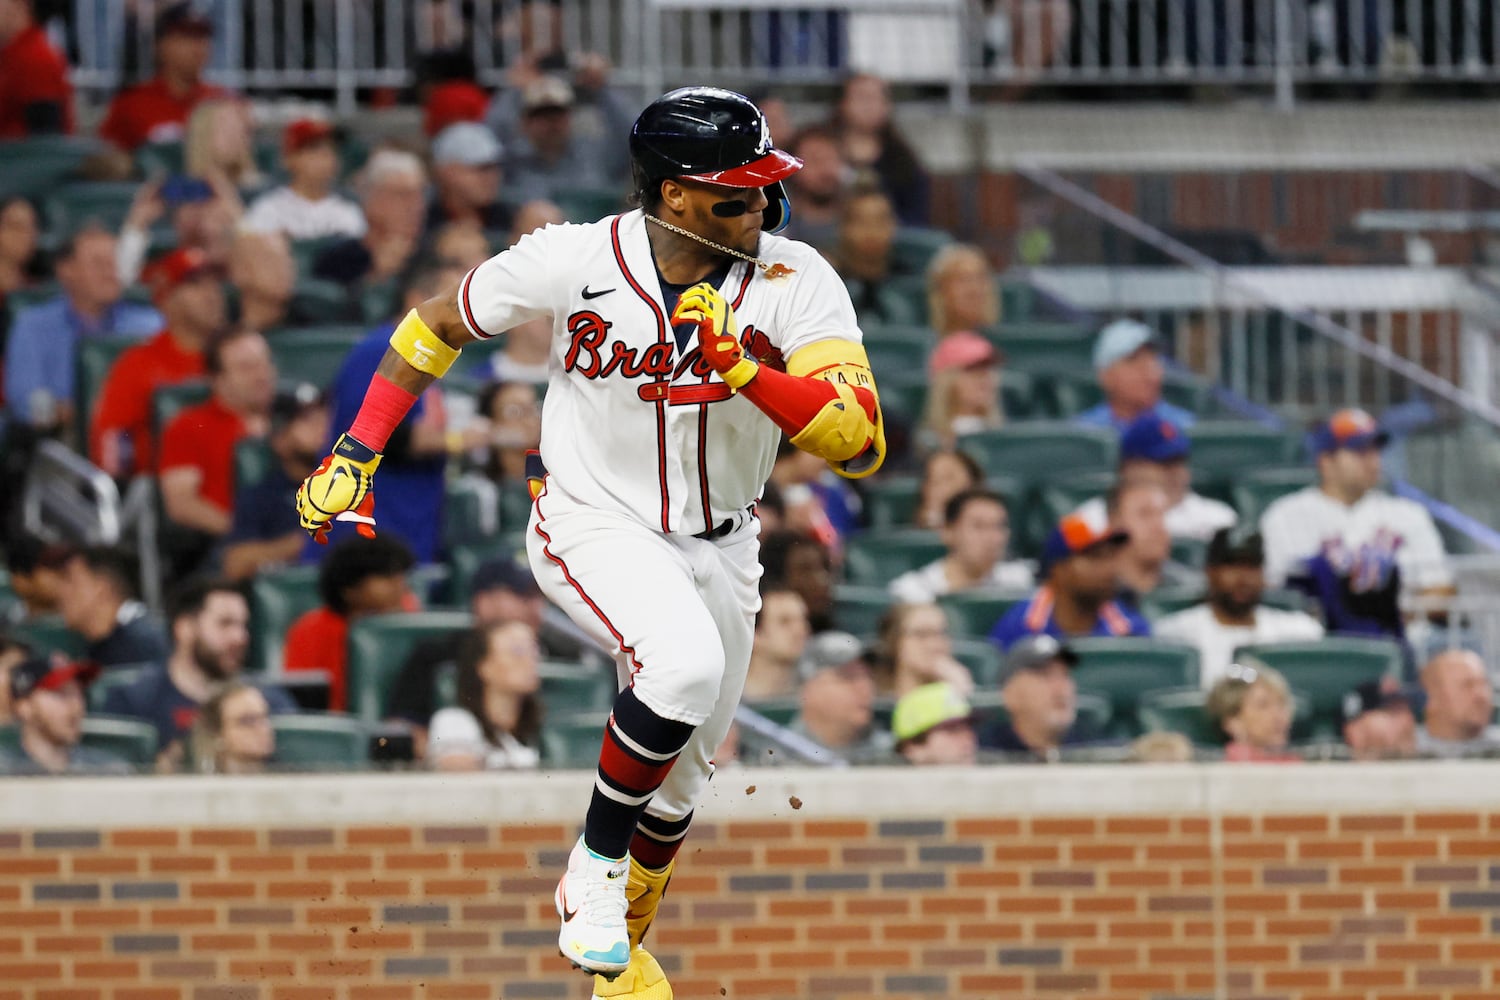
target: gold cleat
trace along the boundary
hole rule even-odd
[[[637,945],[633,949],[627,969],[611,981],[601,976],[595,976],[592,1000],[673,1000],[673,991],[656,959],[643,946]]]

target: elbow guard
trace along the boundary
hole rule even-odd
[[[847,478],[862,478],[876,472],[885,458],[886,442],[877,392],[864,347],[856,342],[835,339],[819,341],[802,348],[786,360],[787,375],[824,380],[832,386],[836,394],[791,441],[794,446],[824,458],[836,473]]]

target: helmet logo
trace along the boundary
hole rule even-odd
[[[760,138],[756,150],[757,154],[763,155],[769,152],[772,145],[772,141],[768,124],[764,116],[760,116]]]

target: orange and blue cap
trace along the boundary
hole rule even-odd
[[[1338,411],[1314,431],[1313,437],[1314,449],[1318,455],[1341,449],[1362,450],[1372,448],[1384,448],[1389,441],[1389,433],[1380,428],[1376,420],[1364,410],[1351,408]]]

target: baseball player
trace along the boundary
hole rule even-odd
[[[356,420],[297,494],[302,525],[317,537],[341,514],[374,531],[372,481],[388,436],[423,389],[446,372],[465,345],[489,340],[528,320],[549,316],[554,328],[540,452],[546,470],[532,508],[528,537],[529,562],[543,591],[618,659],[621,689],[607,725],[585,826],[555,893],[562,955],[594,976],[595,997],[671,998],[660,967],[642,946],[712,766],[710,755],[728,731],[745,680],[758,604],[758,523],[753,506],[771,470],[781,433],[851,479],[875,472],[887,450],[877,396],[850,298],[837,274],[812,248],[774,235],[791,212],[782,184],[802,163],[774,146],[760,109],[738,93],[687,87],[662,96],[643,111],[630,132],[630,156],[639,209],[586,225],[548,226],[473,269],[456,287],[412,310],[397,328]]]

